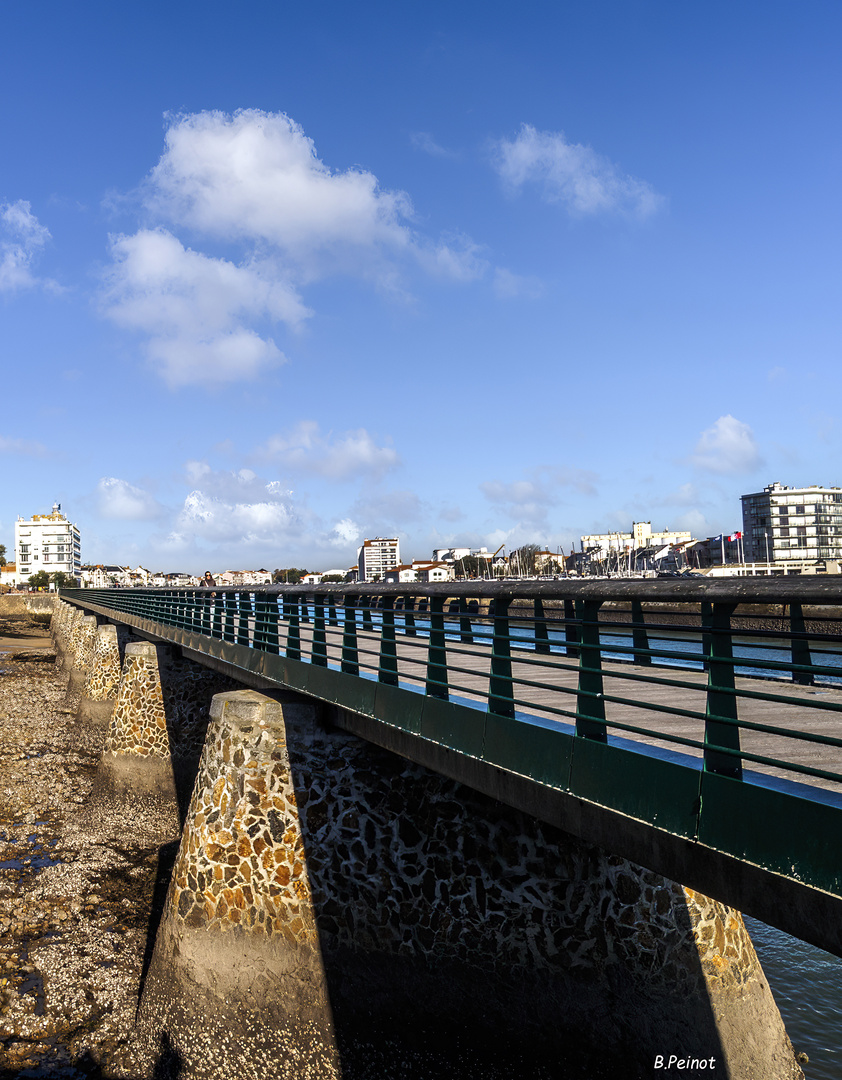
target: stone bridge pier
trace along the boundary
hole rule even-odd
[[[648,1078],[707,1075],[735,1080],[791,1080],[802,1075],[739,913],[362,740],[324,725],[318,706],[290,694],[245,690],[217,695],[143,994],[135,1040],[139,1075],[149,1076],[161,1045],[170,1047],[181,1078],[336,1080],[339,1076],[460,1076],[454,1062],[470,1063],[475,1076]],[[655,1060],[673,1055],[697,1067],[655,1071]],[[382,1063],[378,1073],[365,1071],[374,1059]]]

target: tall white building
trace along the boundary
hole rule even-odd
[[[79,528],[67,520],[61,512],[60,504],[54,503],[50,514],[41,515],[35,514],[28,520],[18,517],[15,526],[15,558],[18,583],[25,584],[33,574],[43,570],[48,573],[63,572],[79,580],[81,573],[81,549]]]
[[[817,486],[790,488],[776,482],[765,487],[763,491],[742,496],[743,534],[746,562],[777,562],[842,560],[842,489]]]
[[[374,539],[365,539],[358,551],[358,581],[365,582],[383,581],[387,571],[397,567],[400,563],[399,538],[376,538]]]
[[[650,547],[661,547],[686,543],[692,539],[692,534],[688,531],[665,530],[660,532],[653,532],[650,522],[634,522],[630,533],[621,532],[583,535],[580,539],[582,552],[597,550],[605,552],[633,550]]]

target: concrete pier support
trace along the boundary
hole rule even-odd
[[[324,730],[311,703],[247,692],[218,695],[141,1005],[138,1037],[148,1056],[163,1042],[174,1049],[182,1078],[331,1078],[363,1067],[372,1048],[397,1047],[393,1061],[382,1056],[382,1075],[425,1075],[419,1055],[432,1048],[446,1061],[471,1060],[495,1075],[520,1075],[527,1061],[535,1075],[584,1075],[640,1078],[700,1075],[702,1068],[733,1080],[795,1080],[802,1075],[739,913],[344,732]],[[671,1057],[705,1066],[654,1069]]]
[[[57,655],[56,666],[59,670],[65,669],[67,664],[73,660],[70,651],[73,628],[76,623],[83,615],[82,609],[58,600],[51,624],[51,634]]]
[[[68,672],[68,690],[77,690],[84,686],[93,653],[97,629],[97,620],[95,616],[83,615],[74,621],[69,647],[62,670]]]
[[[108,724],[117,699],[122,667],[120,646],[125,647],[128,637],[128,632],[109,623],[97,628],[92,654],[86,677],[83,694],[79,709],[79,718],[98,724]]]
[[[97,772],[94,791],[95,812],[112,812],[118,816],[132,815],[134,827],[160,839],[180,831],[193,786],[208,723],[210,705],[214,694],[236,685],[228,678],[181,657],[171,647],[140,641],[127,642],[115,701],[102,703],[110,712],[106,741]],[[103,692],[112,683],[114,651],[120,643],[106,632],[103,641],[108,667],[98,685]],[[96,710],[97,701],[85,705]]]
[[[177,801],[161,673],[170,659],[169,649],[146,642],[129,642],[126,647],[116,700],[111,713],[106,744],[100,762],[94,792],[96,803],[106,799],[152,809],[155,824],[167,832],[178,827]]]
[[[315,727],[315,706],[298,701],[273,699],[249,690],[215,696],[211,712],[212,719],[141,1004],[139,1037],[150,1053],[165,1042],[179,1059],[179,1077],[302,1080],[338,1078],[340,1074],[326,978],[322,961],[297,797],[287,746],[290,735],[298,741]]]

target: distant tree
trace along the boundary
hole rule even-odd
[[[0,566],[6,566],[6,546],[0,543]]]
[[[50,576],[46,571],[42,570],[30,575],[27,583],[30,588],[48,588],[50,581]]]
[[[345,575],[337,574],[325,575],[322,579],[321,578],[322,583],[343,583],[346,579]]]
[[[305,568],[299,568],[292,567],[283,569],[274,569],[272,576],[272,581],[276,584],[296,584],[300,583],[302,577],[306,575],[309,571]]]
[[[487,574],[488,560],[474,556],[466,556],[454,563],[454,574],[457,579],[481,578]]]
[[[50,580],[54,585],[56,589],[67,588],[73,588],[77,586],[77,580],[71,575],[61,571],[50,573]]]

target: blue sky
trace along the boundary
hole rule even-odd
[[[4,383],[0,431],[0,542],[12,547],[14,517],[48,510],[55,499],[82,530],[84,559],[168,569],[348,566],[364,536],[400,534],[404,557],[426,557],[434,546],[536,543],[568,549],[581,533],[629,527],[632,519],[706,535],[739,528],[739,495],[771,483],[842,485],[840,451],[840,38],[842,10],[837,3],[366,3],[85,3],[48,3],[5,6],[0,44],[0,290]]]

